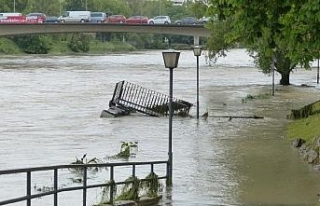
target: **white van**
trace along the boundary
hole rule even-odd
[[[0,13],[0,17],[4,17],[13,16],[22,16],[22,13]]]
[[[91,18],[90,16],[91,12],[89,11],[66,11],[63,15],[58,18],[58,21],[61,23],[79,23],[89,22]]]

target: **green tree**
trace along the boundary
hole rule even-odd
[[[194,3],[188,3],[188,7],[189,13],[193,14],[191,15],[199,19],[202,17],[206,16],[206,12],[208,7],[207,4],[207,2],[203,1],[197,1]]]
[[[22,0],[14,0],[16,1],[10,0],[1,0],[0,7],[0,11],[3,12],[19,12],[23,13],[26,8],[28,4],[28,1]]]
[[[68,44],[69,48],[74,52],[88,52],[90,49],[91,36],[86,34],[78,33],[76,33],[72,35],[70,40]]]
[[[286,26],[291,26],[281,19],[291,10],[292,3],[297,1],[290,0],[284,1],[270,0],[272,1],[248,0],[211,0],[212,5],[207,9],[211,16],[218,16],[218,22],[213,21],[208,24],[208,28],[212,31],[213,36],[209,38],[208,45],[210,53],[210,57],[216,57],[220,55],[224,55],[225,50],[229,48],[238,42],[244,43],[248,49],[249,53],[255,58],[255,62],[264,73],[269,73],[271,70],[273,62],[275,64],[275,71],[281,74],[280,85],[290,85],[290,74],[293,70],[300,62],[291,55],[290,56],[292,49],[288,43],[288,35],[291,33],[284,33],[283,30]],[[214,34],[216,32],[219,34]]]
[[[46,35],[31,35],[29,36],[15,37],[14,40],[19,47],[25,52],[29,54],[47,54],[49,51],[51,47],[52,41],[50,37]]]
[[[298,1],[292,2],[292,4],[289,12],[288,12],[281,18],[281,22],[285,25],[283,31],[284,35],[288,37],[286,43],[290,49],[289,51],[289,55],[294,61],[298,62],[302,65],[307,68],[309,67],[309,62],[316,58],[320,57],[320,0],[311,0],[313,1],[304,0]]]

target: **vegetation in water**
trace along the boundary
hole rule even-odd
[[[104,187],[102,191],[102,194],[101,199],[99,204],[95,205],[92,206],[103,206],[105,204],[109,204],[111,203],[110,192],[111,187],[113,190],[113,196],[116,196],[117,192],[117,185],[116,185],[114,180],[109,180],[107,183],[108,186]]]
[[[139,200],[139,194],[141,187],[140,188],[141,180],[136,177],[134,177],[132,176],[125,180],[125,185],[124,185],[120,194],[116,199],[119,200],[132,200],[136,201]]]
[[[142,188],[145,188],[146,190],[147,195],[150,197],[157,197],[160,189],[161,185],[158,178],[158,175],[153,172],[151,172],[145,179],[147,180],[142,183]]]
[[[84,154],[80,159],[76,158],[76,160],[70,164],[75,164],[79,165],[84,164],[96,164],[100,162],[100,160],[95,157],[91,159],[88,160],[87,158],[87,154]],[[83,168],[79,167],[80,168],[70,168],[70,169],[72,172],[81,173],[83,172]],[[99,170],[99,168],[97,167],[90,167],[87,169],[93,172],[98,172]]]
[[[247,94],[247,96],[240,101],[243,103],[247,103],[247,101],[257,99],[261,99],[259,100],[264,99],[268,99],[272,96],[268,93],[264,93],[266,94],[261,94],[255,95],[255,96],[251,94]]]
[[[159,198],[158,192],[159,194],[161,186],[158,177],[154,172],[151,172],[144,180],[140,180],[139,178],[131,176],[124,181],[126,182],[124,185],[121,189],[121,191],[119,195],[117,195],[117,189],[115,186],[115,182],[113,181],[107,181],[109,186],[105,187],[104,186],[102,197],[100,202],[97,206],[102,206],[108,203],[110,204],[110,190],[112,185],[115,198],[112,198],[117,201],[126,200],[131,200],[136,201],[136,202],[140,200],[142,196],[146,196],[151,198],[154,199]]]
[[[127,159],[133,154],[135,154],[135,152],[133,152],[133,149],[137,150],[138,144],[138,142],[122,142],[120,150],[120,152],[112,157],[117,158],[123,158]]]

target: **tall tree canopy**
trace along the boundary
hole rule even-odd
[[[215,57],[221,55],[225,55],[224,51],[235,43],[239,42],[244,44],[255,60],[260,69],[265,73],[269,73],[274,61],[275,70],[281,74],[280,85],[290,85],[290,73],[298,65],[302,65],[307,68],[309,61],[315,57],[310,49],[315,47],[308,47],[305,43],[306,40],[310,41],[311,38],[319,38],[314,36],[309,32],[305,33],[306,28],[302,29],[301,26],[306,26],[301,13],[297,12],[306,6],[309,13],[313,10],[319,11],[319,0],[306,0],[302,1],[288,0],[281,1],[277,0],[262,1],[260,0],[210,0],[211,6],[207,9],[211,16],[217,16],[219,21],[212,21],[208,24],[208,28],[212,31],[212,35],[209,39],[208,43],[211,57]],[[293,31],[292,27],[294,22],[299,31]],[[296,42],[297,39],[301,39],[301,44]],[[298,17],[301,23],[295,23]],[[312,27],[307,19],[309,28]],[[310,2],[312,2],[312,6],[309,6]],[[301,52],[305,52],[302,57]]]

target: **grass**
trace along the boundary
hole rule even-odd
[[[319,128],[320,122],[320,114],[316,114],[314,115],[310,115],[309,117],[293,121],[294,122],[289,123],[288,127],[287,128],[287,137],[290,139],[301,138],[305,139],[308,143],[312,143],[313,138],[320,136],[320,126]]]
[[[16,55],[23,54],[25,53],[11,40],[7,38],[0,38],[0,54],[4,54],[8,55],[12,54]]]

